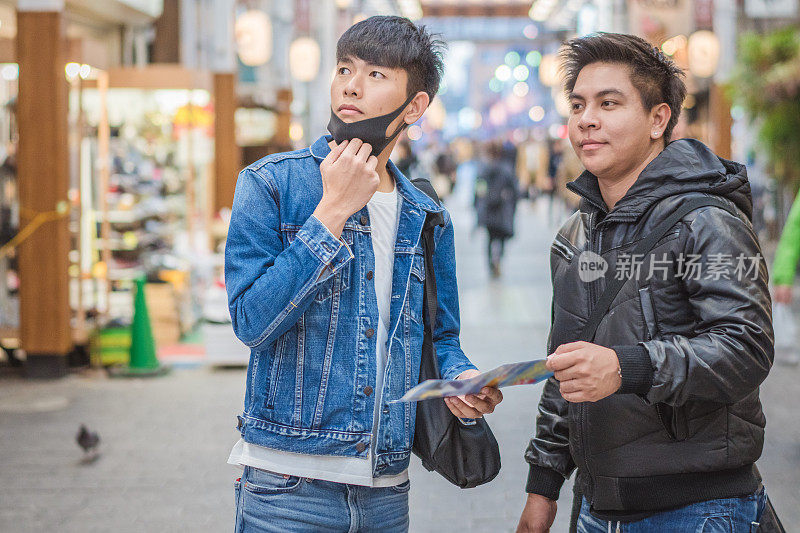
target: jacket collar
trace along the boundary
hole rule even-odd
[[[403,175],[390,159],[387,168],[394,178],[398,192],[404,200],[413,206],[426,212],[433,213],[438,213],[444,210],[441,206],[436,204],[433,200],[424,193],[416,188],[408,178]],[[316,140],[309,148],[311,154],[320,164],[331,151],[328,143],[332,140],[332,135],[323,135]]]

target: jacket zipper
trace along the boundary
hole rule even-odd
[[[588,464],[587,453],[588,455],[588,441],[586,433],[586,412],[585,403],[581,402],[578,406],[579,414],[579,423],[581,442],[583,449],[582,457],[583,467],[591,484],[592,476]],[[593,225],[595,213],[589,216],[589,224],[588,233],[589,251],[599,254],[599,249],[595,252],[594,240],[595,236]],[[590,282],[588,287],[589,291],[589,312],[592,312],[596,304],[596,299],[594,286],[596,282]]]

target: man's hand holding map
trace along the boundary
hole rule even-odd
[[[437,398],[467,395],[479,393],[483,387],[491,387],[498,388],[516,385],[533,384],[547,379],[553,375],[545,366],[546,359],[506,364],[469,379],[455,380],[427,380],[412,388],[401,398],[393,402],[409,402]]]

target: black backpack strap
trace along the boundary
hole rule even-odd
[[[661,238],[678,222],[689,213],[701,207],[710,206],[717,206],[738,217],[738,213],[734,207],[717,197],[702,197],[689,200],[682,204],[668,217],[657,225],[649,234],[638,243],[631,253],[632,257],[643,257],[649,254]],[[606,275],[606,289],[597,302],[594,309],[581,332],[580,339],[591,343],[595,336],[597,328],[609,309],[613,301],[623,286],[631,278],[623,276],[620,280],[615,275],[615,270],[610,267]]]
[[[422,243],[424,252],[425,262],[424,305],[427,310],[425,321],[426,332],[432,340],[438,306],[437,286],[433,266],[433,253],[435,249],[433,228],[443,223],[443,218],[440,212],[435,214],[428,214],[422,233]],[[441,205],[440,199],[434,188],[428,179],[422,178],[410,180],[414,186],[432,199],[437,205]]]

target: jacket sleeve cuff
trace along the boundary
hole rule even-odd
[[[617,346],[611,348],[616,352],[620,366],[621,376],[621,385],[616,394],[645,394],[649,392],[652,387],[653,377],[654,373],[648,351],[644,346],[638,345],[633,346]]]
[[[560,473],[550,468],[537,465],[531,464],[529,470],[528,478],[526,486],[526,492],[543,496],[551,500],[558,500],[560,491],[565,479]]]
[[[449,380],[457,379],[459,375],[468,370],[478,370],[473,364],[469,362],[464,363],[459,363],[454,366],[450,367],[445,370],[441,371],[442,379]]]
[[[353,255],[348,245],[341,239],[336,239],[330,231],[320,220],[313,216],[311,216],[297,233],[297,238],[302,241],[321,262],[335,271],[353,257]]]

